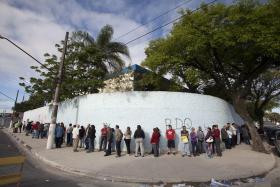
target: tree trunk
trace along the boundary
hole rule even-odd
[[[233,105],[236,111],[243,119],[248,125],[250,134],[251,134],[252,144],[252,149],[255,151],[260,152],[267,153],[267,152],[264,146],[261,138],[258,133],[253,121],[247,110],[246,104],[244,99],[240,98],[240,96],[238,95],[233,97]]]
[[[256,117],[258,117],[259,127],[263,132],[264,123],[264,120],[263,119],[264,115],[263,112],[261,113]]]

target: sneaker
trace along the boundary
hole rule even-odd
[[[173,153],[173,155],[176,155],[176,153]]]
[[[169,155],[170,153],[171,152],[166,153]]]

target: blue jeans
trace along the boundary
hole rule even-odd
[[[155,157],[158,157],[159,155],[159,143],[155,144],[152,144],[153,152]]]
[[[39,131],[37,130],[33,130],[32,133],[32,138],[39,138]]]
[[[195,155],[197,154],[197,142],[191,142],[192,146],[192,154]]]
[[[67,145],[72,145],[72,133],[67,133]]]
[[[87,138],[88,150],[90,152],[94,151],[94,139],[90,138]]]

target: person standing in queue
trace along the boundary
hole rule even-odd
[[[102,129],[101,130],[101,136],[100,140],[99,151],[103,150],[106,151],[107,139],[107,132],[108,134],[107,129],[108,129],[106,124],[104,122],[104,125]]]
[[[153,151],[154,157],[158,157],[159,155],[159,148],[160,136],[161,136],[158,128],[154,128],[153,131],[153,132],[150,143],[152,144]]]
[[[77,147],[78,149],[79,139],[79,127],[76,125],[72,126],[74,127],[72,132],[73,144],[73,150],[74,152],[78,152]]]
[[[107,145],[106,154],[103,156],[107,156],[111,155],[112,149],[113,135],[112,129],[109,127],[107,127],[107,139],[106,137],[107,141]]]
[[[168,129],[166,131],[166,135],[167,141],[168,153],[166,154],[170,154],[171,152],[175,155],[176,154],[175,149],[175,140],[176,134],[174,128],[173,130],[171,125],[168,125]]]
[[[137,125],[137,128],[135,132],[134,133],[135,145],[136,143],[135,152],[135,157],[139,157],[138,156],[139,146],[140,148],[141,156],[144,157],[144,146],[143,142],[145,138],[145,134],[140,125]]]
[[[119,128],[119,125],[116,125],[115,130],[115,136],[116,148],[117,156],[115,157],[120,157],[121,155],[121,142],[123,137],[123,133],[122,132]]]
[[[131,151],[130,150],[131,136],[132,133],[130,127],[127,127],[127,129],[124,135],[124,139],[126,146],[127,150],[127,154],[130,155]]]

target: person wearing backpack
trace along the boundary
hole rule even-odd
[[[115,130],[115,136],[116,148],[117,156],[115,157],[120,157],[121,155],[121,144],[123,136],[123,134],[121,130],[119,129],[119,125],[116,125]]]
[[[198,151],[197,149],[198,154],[200,154],[204,153],[204,146],[203,148],[204,142],[204,137],[205,139],[204,132],[201,130],[203,129],[199,126],[197,133],[198,140],[197,147]]]

